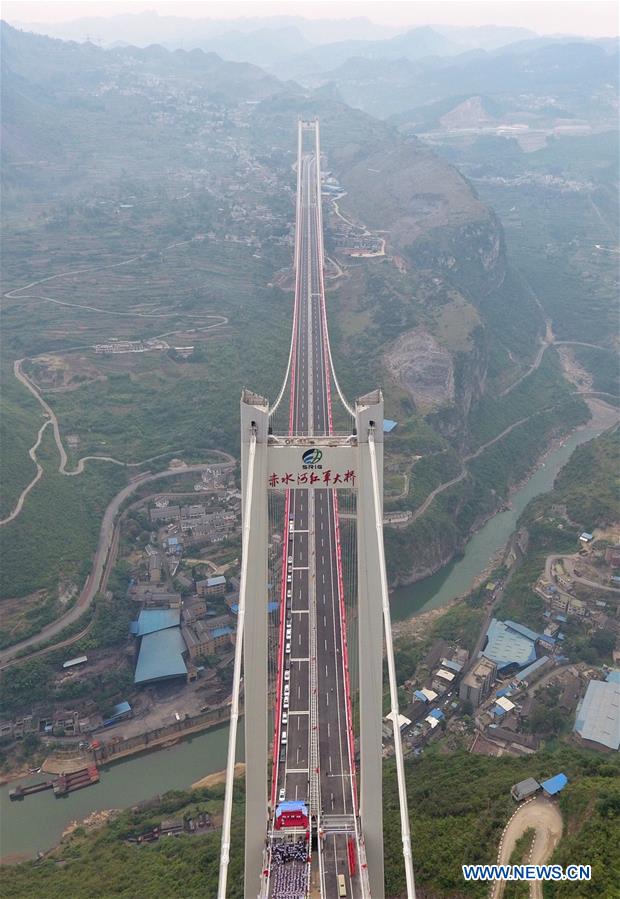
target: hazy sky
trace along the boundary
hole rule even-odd
[[[579,0],[480,0],[434,0],[430,2],[417,2],[413,0],[362,2],[355,0],[316,0],[312,2],[292,2],[288,0],[255,0],[216,2],[205,0],[162,2],[158,0],[107,0],[65,0],[40,2],[36,0],[3,0],[2,16],[9,21],[34,22],[56,22],[89,16],[107,16],[153,10],[163,15],[198,18],[232,18],[242,16],[265,16],[281,14],[299,15],[308,18],[347,18],[363,16],[382,24],[397,26],[414,26],[427,24],[478,25],[492,24],[525,26],[541,33],[571,33],[587,35],[618,35],[618,16],[620,5],[616,0],[594,0],[590,3]]]

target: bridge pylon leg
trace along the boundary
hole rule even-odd
[[[244,390],[241,401],[241,468],[242,496],[246,497],[248,460],[250,436],[255,432],[256,440],[252,500],[252,538],[249,544],[248,557],[243,674],[245,729],[245,781],[246,799],[245,822],[245,870],[244,897],[256,897],[259,893],[268,818],[268,629],[267,596],[268,570],[267,556],[268,534],[267,449],[269,418],[269,405],[264,398]],[[246,512],[242,508],[242,519]]]
[[[360,741],[360,814],[372,899],[384,899],[383,817],[382,812],[382,730],[383,674],[383,627],[378,537],[374,509],[373,483],[368,441],[369,428],[375,428],[376,452],[381,481],[383,468],[383,399],[379,390],[357,400],[355,409],[358,446],[357,513],[358,605]]]

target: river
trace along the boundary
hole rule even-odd
[[[95,810],[126,807],[172,789],[186,789],[201,777],[225,768],[228,726],[221,726],[164,750],[142,755],[102,769],[100,784],[58,800],[48,791],[11,804],[8,796],[10,785],[0,787],[0,853],[2,857],[30,857],[53,846],[71,821],[82,819]],[[505,545],[522,511],[532,498],[551,489],[554,479],[577,446],[595,436],[611,424],[610,420],[598,422],[594,420],[589,426],[580,428],[560,446],[551,451],[525,484],[511,496],[511,509],[493,516],[469,541],[462,556],[431,577],[394,591],[391,604],[393,620],[401,620],[429,609],[440,607],[468,591],[474,579],[483,572],[492,556]],[[43,778],[38,775],[19,781],[29,784]],[[242,740],[240,735],[238,758],[242,759]]]
[[[550,490],[558,473],[567,462],[577,446],[595,437],[609,426],[611,422],[604,420],[578,429],[558,447],[548,453],[543,462],[522,486],[511,495],[511,508],[494,516],[467,542],[463,556],[447,565],[433,575],[415,583],[396,589],[391,596],[391,612],[393,621],[403,620],[421,612],[444,606],[455,598],[468,592],[474,581],[486,568],[490,560],[507,542],[511,534],[515,531],[517,520],[529,502],[535,497]]]
[[[165,749],[143,754],[102,768],[98,784],[57,799],[50,790],[15,802],[10,802],[9,795],[12,784],[4,785],[0,790],[0,853],[3,859],[18,860],[48,849],[58,842],[64,830],[71,821],[83,819],[93,811],[114,808],[124,808],[172,789],[184,789],[208,774],[223,770],[227,762],[228,724],[222,725]],[[19,783],[26,784],[50,779],[50,775],[41,774],[20,779]],[[243,760],[243,720],[239,726],[238,760]]]

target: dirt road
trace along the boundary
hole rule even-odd
[[[527,862],[531,864],[544,864],[549,860],[562,834],[563,826],[562,818],[557,804],[543,797],[539,796],[521,805],[510,819],[502,835],[497,860],[497,865],[508,864],[517,841],[529,827],[536,831],[530,854]],[[504,895],[505,881],[495,881],[490,893],[490,899],[500,899]],[[542,899],[542,883],[538,881],[530,883],[530,899]]]

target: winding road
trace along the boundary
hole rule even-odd
[[[463,466],[461,471],[457,476],[450,480],[441,484],[429,493],[422,505],[414,512],[411,521],[414,522],[426,512],[436,497],[440,494],[461,481],[467,476],[467,463],[477,458],[488,448],[509,434],[512,430],[525,423],[535,416],[550,411],[554,406],[548,409],[540,410],[513,423],[506,428],[499,434],[482,445],[476,450],[463,458]]]
[[[110,552],[115,536],[115,519],[122,505],[131,494],[146,483],[190,473],[199,473],[209,468],[229,468],[235,464],[235,459],[230,454],[219,451],[213,451],[227,459],[221,463],[204,463],[177,468],[138,477],[119,492],[111,501],[104,514],[91,571],[75,605],[51,624],[47,625],[38,633],[0,652],[0,669],[8,667],[8,663],[16,662],[16,656],[24,650],[53,638],[80,618],[90,606],[108,574],[108,561],[113,562]]]
[[[14,520],[21,512],[26,498],[43,474],[43,469],[36,457],[36,451],[40,445],[44,430],[51,423],[60,459],[58,472],[66,476],[74,476],[83,473],[86,461],[103,461],[129,468],[138,467],[161,458],[181,452],[181,450],[172,450],[138,462],[126,462],[107,456],[85,456],[78,460],[76,467],[72,470],[67,470],[67,455],[62,442],[57,416],[30,379],[22,370],[21,365],[25,360],[21,359],[14,362],[14,375],[33,395],[42,407],[47,418],[39,430],[36,442],[30,449],[28,454],[35,464],[37,469],[35,476],[20,494],[16,506],[8,516],[0,520],[0,526],[4,526]]]
[[[527,862],[528,864],[541,865],[548,861],[561,837],[563,828],[562,817],[557,804],[540,796],[526,802],[518,808],[509,821],[501,837],[497,861],[498,865],[508,864],[517,840],[530,828],[534,828],[535,834]],[[501,899],[504,893],[506,881],[494,881],[490,893],[490,899]],[[542,899],[542,881],[531,881],[529,887],[530,899]]]
[[[41,406],[47,419],[40,428],[35,443],[27,452],[37,468],[35,475],[22,491],[14,508],[9,515],[0,520],[0,527],[14,521],[22,511],[27,496],[42,477],[44,470],[35,456],[45,430],[51,422],[55,441],[60,456],[59,473],[68,476],[74,476],[83,473],[86,461],[102,461],[126,467],[138,467],[155,460],[181,451],[174,450],[137,462],[125,462],[109,456],[89,455],[79,459],[74,470],[67,470],[67,456],[61,437],[57,417],[36,386],[23,370],[22,364],[28,360],[22,358],[14,362],[13,371],[17,380],[25,386]],[[42,300],[71,308],[81,309],[105,315],[144,318],[168,318],[177,316],[178,312],[147,313],[143,312],[110,310],[88,305],[67,302],[41,294],[28,294],[23,292],[42,284],[65,277],[122,267],[146,257],[148,253],[143,253],[118,262],[100,266],[91,266],[50,275],[4,293],[5,298],[14,300],[29,299]],[[182,314],[193,320],[218,319],[212,325],[192,329],[198,331],[208,331],[228,324],[229,320],[225,315],[207,313],[197,316],[187,313]],[[171,244],[165,247],[162,252],[193,242],[189,240]],[[174,329],[156,337],[161,338],[184,332]],[[92,347],[88,345],[72,349],[87,349]]]

